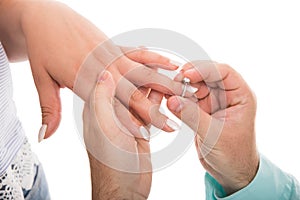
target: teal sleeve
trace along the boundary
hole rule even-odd
[[[255,177],[249,185],[233,194],[229,196],[227,196],[221,185],[211,176],[207,172],[205,176],[206,196],[206,200],[300,200],[300,186],[298,181],[292,176],[284,172],[277,167],[262,155],[260,157],[260,162],[258,171]]]

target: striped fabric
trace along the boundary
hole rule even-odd
[[[18,151],[21,147],[23,143],[25,136],[21,124],[16,115],[16,111],[14,103],[12,97],[12,83],[10,70],[8,60],[1,43],[0,44],[0,177],[4,173],[13,160]]]

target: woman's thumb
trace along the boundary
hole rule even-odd
[[[36,87],[38,92],[40,104],[42,115],[42,125],[39,131],[38,140],[40,142],[44,139],[45,139],[49,137],[55,132],[59,125],[61,118],[61,109],[60,92],[60,88],[58,84],[51,78],[47,72],[41,69],[37,70],[32,69],[33,75]]]

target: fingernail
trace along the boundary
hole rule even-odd
[[[178,98],[174,97],[170,99],[169,102],[169,107],[170,111],[176,112],[177,113],[181,111],[182,110],[182,106],[181,102]]]
[[[98,79],[98,83],[104,82],[104,81],[108,79],[109,75],[108,71],[104,70],[99,76]]]
[[[172,60],[170,60],[169,63],[175,66],[179,66],[178,67],[182,65],[180,62]]]
[[[166,122],[167,125],[171,128],[176,131],[177,130],[179,130],[180,126],[174,121],[170,119],[167,119]]]
[[[178,81],[182,81],[184,77],[183,73],[181,71],[175,76],[174,80]]]
[[[45,124],[43,124],[40,129],[39,132],[38,137],[38,141],[39,143],[44,139],[47,128],[47,125]]]
[[[150,138],[150,134],[148,130],[143,126],[140,126],[139,130],[142,136],[145,140],[149,140]]]
[[[199,89],[190,85],[189,84],[186,88],[187,91],[193,94],[197,92],[198,90]]]

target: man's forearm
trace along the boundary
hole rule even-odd
[[[109,175],[104,173],[103,171],[105,171],[105,166],[102,164],[95,158],[90,154],[89,155],[90,167],[91,173],[92,193],[92,198],[93,200],[98,199],[117,199],[118,195],[118,189],[119,189],[118,185],[114,184],[111,183],[113,183],[112,179],[113,177]]]

